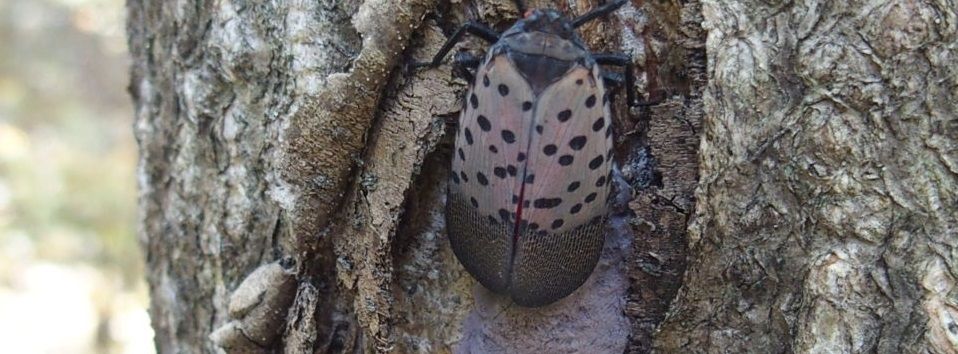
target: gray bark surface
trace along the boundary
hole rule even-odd
[[[690,229],[690,259],[682,288],[654,341],[657,352],[772,353],[955,353],[958,342],[958,310],[955,300],[958,200],[958,121],[958,56],[958,4],[952,1],[772,2],[748,1],[705,1],[703,5],[709,62],[697,203]]]

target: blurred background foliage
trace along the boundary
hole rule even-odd
[[[135,200],[136,145],[131,132],[133,110],[126,90],[129,61],[126,50],[123,0],[0,0],[0,353],[148,353],[154,351],[147,313],[147,290],[142,278],[143,264],[135,234],[136,209]]]

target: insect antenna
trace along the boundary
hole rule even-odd
[[[628,2],[630,0],[615,0],[593,9],[586,13],[576,18],[572,21],[573,27],[576,28],[594,19],[607,15],[616,10]]]

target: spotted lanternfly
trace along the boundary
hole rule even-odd
[[[552,9],[521,10],[526,15],[501,35],[479,23],[468,23],[453,35],[429,65],[436,66],[465,33],[471,33],[494,43],[482,60],[474,57],[457,57],[460,65],[474,68],[470,73],[472,84],[466,96],[456,139],[447,205],[447,227],[454,252],[467,271],[488,289],[509,296],[521,306],[541,306],[565,297],[583,284],[596,265],[603,246],[612,174],[612,126],[608,85],[621,86],[622,76],[603,72],[601,65],[625,66],[625,83],[628,102],[633,104],[631,58],[621,54],[591,54],[573,29],[587,22],[610,13],[625,4],[627,0],[615,0],[572,20]]]

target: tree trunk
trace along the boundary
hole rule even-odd
[[[429,0],[210,2],[128,0],[129,42],[134,61],[130,90],[136,105],[135,133],[140,145],[140,233],[148,264],[152,318],[159,353],[238,352],[678,352],[956,352],[958,307],[954,299],[956,210],[958,73],[954,67],[958,28],[954,3],[897,1],[858,3],[847,9],[829,2],[794,3],[634,0],[608,19],[582,26],[580,33],[594,52],[633,53],[641,90],[657,105],[629,111],[620,101],[616,109],[616,160],[624,177],[601,261],[587,283],[566,299],[538,309],[521,308],[479,286],[458,264],[447,241],[443,214],[453,129],[466,85],[447,64],[431,70],[407,70],[408,63],[427,60],[459,25],[473,18],[503,31],[518,16],[510,0],[447,3]],[[599,2],[542,0],[529,4],[579,15]],[[457,48],[480,54],[487,44],[471,38]]]
[[[674,305],[655,339],[660,352],[932,353],[956,352],[958,343],[958,308],[955,299],[958,210],[958,120],[958,55],[958,4],[950,1],[864,1],[847,5],[826,1],[780,4],[755,1],[705,2],[703,9],[708,37],[709,70],[696,211],[691,226],[689,268]]]

